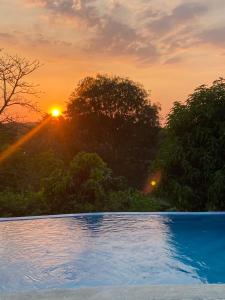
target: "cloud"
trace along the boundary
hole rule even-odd
[[[204,31],[199,34],[199,38],[202,43],[207,43],[216,46],[220,47],[224,47],[225,45],[225,26],[223,26],[221,27],[215,28],[207,30]]]
[[[29,3],[35,5],[35,4],[47,10],[52,14],[57,17],[63,17],[76,19],[84,24],[88,26],[94,26],[98,24],[99,24],[99,17],[96,10],[96,7],[94,6],[95,0],[25,0]]]
[[[50,38],[43,34],[39,33],[40,34],[35,34],[32,32],[26,32],[26,33],[19,31],[15,30],[10,33],[0,32],[0,44],[0,48],[2,48],[1,45],[2,43],[6,49],[8,45],[13,46],[19,46],[26,49],[32,49],[33,54],[38,53],[39,57],[42,54],[46,54],[50,55],[51,59],[65,57],[72,57],[76,51],[76,47],[72,43],[65,41],[61,39],[56,39]]]
[[[88,52],[94,51],[95,52],[103,52],[107,54],[122,56],[125,55],[131,56],[139,60],[144,60],[149,62],[159,56],[156,46],[152,44],[143,37],[133,28],[122,23],[109,18],[100,28],[99,26],[96,36],[89,41]]]
[[[4,32],[0,32],[0,39],[9,40],[10,40],[15,37],[11,34]]]
[[[199,46],[200,43],[222,44],[223,28],[217,29],[205,29],[204,27],[208,26],[209,15],[214,9],[218,10],[221,4],[217,1],[217,5],[213,6],[212,2],[208,0],[203,1],[199,0],[194,1],[182,0],[176,5],[166,0],[124,0],[123,2],[115,0],[20,0],[40,8],[42,14],[49,18],[49,22],[59,22],[59,25],[65,33],[65,21],[69,21],[70,31],[69,44],[74,38],[74,43],[77,36],[81,37],[78,43],[76,41],[76,47],[85,54],[113,57],[119,57],[123,56],[139,62],[149,64],[157,62],[161,62],[165,64],[178,63],[187,55],[183,56],[179,53],[180,49],[187,50],[194,46]],[[40,40],[40,44],[48,42],[43,35]]]
[[[186,2],[188,3],[183,3],[174,8],[170,14],[168,14],[164,15],[153,21],[149,24],[150,29],[154,32],[158,34],[161,34],[166,33],[174,29],[177,30],[177,26],[187,25],[185,24],[189,23],[203,14],[208,10],[207,6],[198,3],[190,2]]]
[[[182,58],[178,56],[177,57],[173,57],[165,61],[164,64],[170,64],[168,65],[175,64],[176,64],[182,61]]]
[[[85,40],[84,45],[80,45],[86,53],[93,54],[99,53],[104,55],[123,56],[130,56],[137,60],[149,62],[156,59],[159,55],[156,45],[146,40],[136,27],[124,22],[119,19],[126,15],[129,16],[130,13],[127,7],[116,1],[111,2],[111,3],[105,11],[100,5],[100,8],[98,0],[58,0],[54,1],[50,0],[25,0],[30,2],[29,3],[38,5],[44,9],[57,17],[65,17],[75,21],[76,26],[77,19],[79,23],[76,29],[81,31],[83,25],[85,26],[86,34],[83,39]]]

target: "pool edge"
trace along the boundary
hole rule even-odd
[[[0,218],[0,222],[12,221],[25,220],[47,219],[64,218],[75,217],[86,216],[90,216],[97,215],[95,216],[102,215],[162,215],[166,216],[179,215],[195,215],[199,216],[204,215],[225,215],[225,211],[215,212],[184,212],[180,211],[182,212],[105,212],[85,213],[64,214],[49,215],[31,216],[12,217],[8,217]]]
[[[199,285],[155,285],[133,286],[108,287],[84,288],[71,289],[38,291],[11,293],[0,293],[0,299],[4,300],[68,300],[123,300],[127,299],[132,300],[193,300],[225,300],[225,285],[213,284],[211,285],[205,284]]]

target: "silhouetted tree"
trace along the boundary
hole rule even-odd
[[[7,111],[14,106],[18,106],[30,109],[37,109],[36,104],[30,100],[27,96],[31,96],[37,95],[38,92],[35,89],[35,85],[32,84],[26,81],[26,77],[35,71],[40,66],[39,61],[35,60],[34,61],[30,61],[24,58],[18,56],[2,55],[0,58],[0,88],[1,92],[0,97],[0,122],[12,121],[12,115]]]
[[[67,115],[70,121],[69,132],[69,140],[73,147],[73,153],[77,153],[81,150],[98,153],[109,165],[112,170],[117,174],[126,176],[132,184],[139,185],[143,183],[149,163],[154,156],[157,143],[157,136],[159,128],[159,118],[158,116],[159,108],[156,104],[151,104],[149,94],[141,85],[126,78],[104,75],[98,75],[95,77],[87,77],[82,80],[72,94],[69,101],[67,109]]]

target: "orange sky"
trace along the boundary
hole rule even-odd
[[[39,84],[43,92],[39,100],[42,109],[47,112],[51,106],[58,105],[65,107],[65,102],[79,80],[88,75],[94,75],[98,73],[106,73],[130,77],[130,78],[143,84],[145,88],[152,91],[152,102],[160,102],[162,109],[161,116],[165,117],[175,100],[184,101],[188,94],[192,92],[194,88],[203,83],[209,84],[220,76],[225,76],[224,66],[225,62],[225,18],[225,0],[199,0],[193,1],[185,0],[125,0],[121,1],[113,0],[0,0],[0,46],[6,53],[17,54],[34,59],[39,59],[43,65],[32,77],[32,81]]]

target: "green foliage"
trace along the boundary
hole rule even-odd
[[[67,121],[62,117],[58,117],[60,118],[55,118],[49,119],[45,126],[28,141],[24,147],[25,151],[30,155],[33,156],[39,153],[52,152],[58,158],[67,161],[70,159],[69,150],[71,141],[67,139]],[[45,121],[45,119],[51,117],[47,114],[42,121]]]
[[[1,124],[0,122],[0,151],[4,150],[4,149],[13,139],[15,134],[9,127],[4,124]]]
[[[161,183],[160,194],[169,199],[178,209],[187,210],[221,210],[225,209],[225,191],[224,187],[225,177],[225,158],[224,154],[225,140],[225,81],[221,79],[214,82],[212,86],[208,87],[203,85],[196,89],[194,93],[190,95],[185,104],[175,102],[172,110],[169,116],[165,134],[166,136],[159,153],[155,168],[161,169],[164,175]]]
[[[95,152],[102,157],[117,175],[122,175],[129,179],[130,183],[137,186],[143,184],[149,163],[152,159],[156,150],[159,125],[159,120],[158,113],[160,108],[156,105],[151,103],[149,94],[141,85],[126,78],[116,77],[112,77],[105,75],[97,75],[95,78],[91,77],[86,77],[80,82],[70,98],[67,109],[67,115],[70,121],[68,125],[69,139],[72,146],[72,152],[76,153],[82,150],[90,152]]]
[[[158,199],[152,198],[154,197],[144,195],[143,193],[137,190],[131,189],[130,189],[122,191],[112,192],[108,196],[106,204],[104,208],[104,211],[113,211],[118,212],[122,211],[133,212],[147,212],[164,210],[164,208],[161,203],[156,200]]]
[[[44,189],[46,197],[49,199],[51,209],[51,213],[58,212],[64,213],[67,212],[94,211],[100,211],[103,209],[107,193],[113,186],[113,189],[120,189],[124,184],[120,178],[113,178],[111,171],[97,154],[81,152],[82,153],[77,154],[68,167],[69,168],[59,169],[55,172],[46,180]]]
[[[162,204],[153,199],[152,197],[146,196],[141,192],[133,189],[127,189],[127,186],[123,178],[113,177],[112,172],[98,155],[94,153],[90,153],[80,152],[71,162],[69,167],[52,174],[52,177],[47,180],[45,185],[44,194],[50,206],[50,213],[63,213],[82,212],[105,211],[155,211],[163,208]]]
[[[37,215],[46,214],[48,210],[48,207],[41,192],[33,193],[35,192],[17,193],[9,190],[5,190],[0,192],[0,216],[3,217],[11,217],[31,215]]]
[[[7,188],[16,192],[25,192],[29,190],[33,190],[38,191],[41,189],[43,181],[50,176],[51,173],[56,169],[62,167],[63,163],[60,159],[56,158],[54,154],[50,151],[31,155],[23,150],[25,149],[20,149],[11,157],[0,165],[0,190]]]

